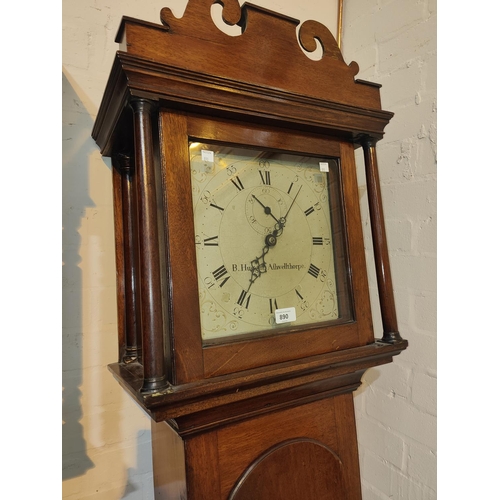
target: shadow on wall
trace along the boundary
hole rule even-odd
[[[63,93],[62,110],[62,152],[63,164],[62,175],[63,259],[62,282],[62,378],[63,394],[62,415],[63,419],[62,432],[62,476],[63,480],[82,475],[95,466],[88,454],[81,421],[83,414],[81,397],[83,349],[82,272],[79,266],[81,259],[81,237],[79,231],[86,209],[95,205],[88,195],[89,189],[89,157],[95,146],[90,136],[93,120],[67,78],[63,73],[62,89]]]
[[[137,464],[137,468],[127,468],[126,483],[122,494],[120,497],[121,500],[134,500],[138,498],[153,498],[154,494],[152,470],[152,457],[148,460],[144,460],[145,455],[151,457],[151,430],[146,431],[141,431],[137,433],[136,441],[137,445],[137,451],[135,463]]]

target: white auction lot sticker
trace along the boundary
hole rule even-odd
[[[288,308],[276,309],[275,314],[275,320],[277,324],[292,322],[296,320],[296,312],[295,307],[292,307]]]
[[[213,163],[214,161],[214,152],[210,150],[201,150],[202,161],[207,162],[209,162]]]

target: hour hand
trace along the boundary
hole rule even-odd
[[[261,254],[261,255],[257,257],[250,263],[251,267],[251,276],[249,280],[249,285],[247,291],[248,292],[253,283],[259,278],[262,274],[267,272],[267,269],[265,260],[265,256],[269,250],[269,246],[265,245]]]
[[[273,215],[270,207],[264,205],[256,196],[252,194],[252,196],[264,209],[265,214],[270,215],[271,215],[276,222],[279,222],[277,218]]]

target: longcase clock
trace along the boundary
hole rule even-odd
[[[387,363],[407,347],[398,330],[384,227],[375,145],[393,114],[381,109],[379,85],[356,79],[357,63],[345,64],[333,35],[317,21],[300,22],[250,4],[239,5],[237,1],[190,0],[182,19],[175,18],[169,9],[161,9],[161,25],[124,17],[117,36],[119,46],[92,134],[104,156],[112,157],[117,276],[119,360],[109,367],[120,384],[151,417],[155,498],[176,500],[361,499],[361,494],[353,398],[365,369]],[[364,150],[371,226],[384,337],[374,339],[354,157],[357,146]],[[212,23],[211,4],[223,3],[223,21],[241,28],[240,36],[227,36]],[[317,61],[306,57],[320,43],[324,55]]]

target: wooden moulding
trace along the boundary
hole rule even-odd
[[[355,390],[360,384],[361,378],[366,369],[391,362],[393,357],[403,351],[407,346],[406,340],[392,345],[377,342],[369,345],[336,352],[242,372],[199,381],[178,386],[171,386],[153,394],[141,394],[142,378],[142,367],[137,363],[126,365],[116,363],[109,366],[110,370],[122,386],[148,413],[156,422],[168,420],[180,435],[189,435],[253,416]]]
[[[123,111],[132,96],[156,100],[169,107],[227,117],[244,117],[248,121],[280,125],[331,134],[352,140],[364,134],[380,138],[393,113],[381,110],[379,85],[353,78],[358,71],[357,63],[345,64],[332,33],[316,21],[305,21],[296,35],[298,21],[249,4],[240,7],[235,0],[224,2],[223,17],[227,23],[242,25],[241,36],[229,36],[218,29],[211,19],[210,8],[215,0],[190,0],[182,19],[175,18],[168,9],[162,9],[161,18],[164,26],[126,17],[122,21],[117,37],[121,49],[117,54],[92,134],[105,156],[109,156],[116,146],[115,142]],[[304,52],[315,50],[318,41],[324,53],[320,60],[311,60]]]
[[[244,119],[258,123],[272,123],[306,131],[324,133],[356,142],[363,135],[378,138],[382,138],[384,129],[394,113],[380,110],[361,108],[264,87],[205,75],[196,71],[179,69],[136,57],[126,53],[117,52],[112,73],[114,77],[108,81],[108,86],[114,86],[114,90],[106,91],[92,134],[104,156],[109,156],[115,147],[120,116],[131,97],[141,97],[159,101],[163,106],[228,118]],[[119,103],[105,102],[106,98],[111,99],[114,93],[118,97]],[[123,127],[127,128],[131,125],[125,123]]]

